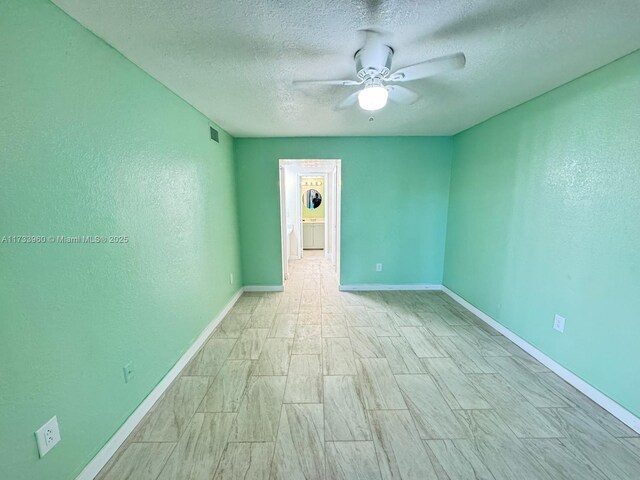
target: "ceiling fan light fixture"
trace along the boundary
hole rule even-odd
[[[387,104],[388,96],[388,92],[385,87],[378,85],[374,85],[370,86],[365,86],[365,88],[358,93],[358,102],[361,109],[368,111],[375,111],[383,108]]]

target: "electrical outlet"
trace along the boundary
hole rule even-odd
[[[56,415],[54,416],[39,429],[35,433],[39,454],[41,458],[51,450],[61,439]]]
[[[128,362],[123,368],[124,377],[125,383],[129,383],[133,378],[135,373],[134,369],[133,362]]]
[[[565,332],[564,331],[565,325],[565,318],[561,316],[556,314],[554,318],[554,321],[553,328],[561,333]]]
[[[229,284],[232,285],[233,283],[233,273],[230,273],[229,276]]]
[[[382,263],[377,263],[376,266],[376,270],[377,272],[381,272],[382,270]]]

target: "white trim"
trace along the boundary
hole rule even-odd
[[[384,291],[391,290],[414,291],[420,290],[421,291],[437,291],[442,289],[442,286],[437,284],[396,284],[398,285],[390,284],[351,284],[347,285],[339,285],[339,291]]]
[[[296,204],[295,215],[295,222],[297,225],[297,229],[298,251],[301,260],[304,256],[304,227],[302,215],[302,201],[300,200],[302,197],[302,174],[294,168],[287,166],[287,168],[291,168],[294,173],[297,173],[296,178],[296,199],[295,206]]]
[[[565,368],[504,326],[480,310],[443,285],[442,291],[462,306],[477,316],[482,320],[539,361],[548,368],[617,418],[636,432],[640,433],[640,419],[632,413],[573,373]]]
[[[324,232],[323,247],[325,259],[329,251],[332,247],[329,238],[329,230],[332,229],[332,222],[333,218],[331,214],[330,209],[326,206],[330,206],[334,200],[329,192],[329,177],[326,173],[322,175],[323,179],[323,188],[325,200],[325,221]]]
[[[115,433],[93,458],[76,478],[76,480],[93,480],[101,470],[133,431],[158,400],[202,346],[221,321],[232,308],[243,292],[241,287],[234,295],[225,306],[207,326],[182,356]]]
[[[323,176],[325,180],[325,196],[327,206],[333,204],[336,211],[332,216],[327,208],[325,219],[325,245],[324,249],[325,255],[335,253],[335,261],[332,261],[336,269],[339,284],[340,280],[341,234],[341,159],[279,159],[279,168],[285,167],[289,172],[297,174],[298,178],[296,185],[296,196],[299,200],[302,195],[300,180],[302,176]],[[301,201],[296,201],[296,218],[298,249],[299,255],[298,259],[304,259],[302,212],[302,205]],[[283,207],[282,180],[280,197],[281,207],[281,223],[283,215]],[[335,183],[335,199],[329,188],[329,183]],[[285,243],[284,229],[281,225],[281,243]],[[284,253],[283,258],[283,272],[289,268],[285,266]],[[329,233],[333,238],[332,242],[327,241]],[[283,245],[281,251],[285,250]]]
[[[336,167],[333,173],[334,175],[333,183],[335,188],[334,208],[335,214],[334,224],[332,226],[334,229],[333,233],[334,237],[333,243],[335,263],[334,264],[338,283],[340,286],[341,274],[341,221],[342,183],[341,159],[336,162]]]
[[[285,171],[284,166],[280,165],[279,170],[280,205],[281,233],[282,240],[281,244],[282,278],[283,284],[288,278],[288,262],[290,252],[289,237],[286,214],[286,198]]]
[[[279,165],[283,165],[292,167],[294,171],[299,171],[305,173],[309,172],[318,173],[331,173],[334,165],[342,160],[341,159],[335,158],[313,159],[297,158],[299,159],[279,159]]]
[[[280,292],[284,291],[284,285],[249,285],[243,287],[243,292]]]

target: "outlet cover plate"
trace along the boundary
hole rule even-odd
[[[565,325],[565,318],[561,316],[556,314],[554,318],[554,321],[553,328],[561,333],[565,332],[564,331]]]
[[[377,272],[381,272],[382,270],[382,263],[377,263],[376,266],[376,270]]]
[[[35,432],[39,454],[41,458],[49,452],[61,439],[56,415],[54,416]]]

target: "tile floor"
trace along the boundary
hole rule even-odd
[[[363,479],[519,479],[639,480],[640,476],[640,440],[639,436],[441,292],[338,292],[334,272],[319,252],[308,252],[304,260],[291,263],[291,275],[283,293],[245,293],[215,332],[97,478],[105,480],[188,479]]]

